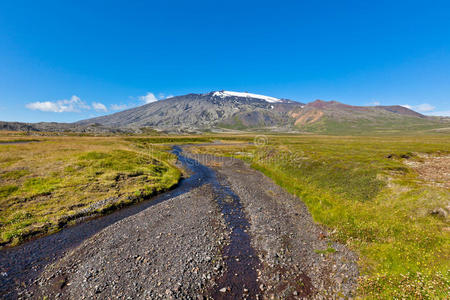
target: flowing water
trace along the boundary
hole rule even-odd
[[[54,234],[35,239],[16,247],[0,250],[0,294],[5,298],[16,298],[18,290],[34,281],[45,266],[61,258],[65,253],[104,228],[120,220],[135,214],[149,207],[180,195],[204,184],[211,184],[215,192],[215,198],[220,208],[230,234],[230,243],[222,249],[226,267],[224,275],[218,279],[218,285],[211,290],[210,294],[216,299],[240,298],[245,294],[250,300],[258,293],[256,269],[259,265],[259,261],[250,243],[250,237],[248,233],[249,223],[245,216],[239,197],[225,184],[219,182],[215,172],[198,161],[184,156],[180,147],[174,146],[172,152],[176,155],[184,168],[190,171],[190,177],[181,180],[175,189],[155,197],[150,201],[146,201],[114,212],[109,215],[96,218],[74,226],[68,227]],[[219,291],[225,287],[226,292]]]

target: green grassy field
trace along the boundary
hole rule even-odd
[[[168,135],[143,137],[113,136],[98,137],[94,136],[56,136],[52,133],[46,136],[43,132],[39,137],[28,136],[21,132],[11,132],[3,131],[0,136],[0,246],[16,245],[34,236],[54,232],[82,217],[104,214],[116,209],[142,200],[174,186],[180,178],[182,172],[174,166],[175,156],[167,152],[170,144],[211,143],[216,137],[191,135],[187,136]],[[250,142],[252,137],[223,136],[229,142],[245,139]]]
[[[448,135],[450,131],[450,121],[442,122],[432,119],[424,119],[412,117],[402,116],[402,119],[385,117],[383,118],[380,117],[372,119],[345,119],[341,120],[325,117],[316,122],[298,127],[301,131],[317,134],[336,135],[344,136],[342,135],[353,135],[363,136],[372,134],[375,135],[389,135],[398,136],[424,134],[428,134],[432,133],[436,134],[443,133]]]
[[[169,189],[177,183],[181,174],[173,165],[175,157],[167,152],[165,146],[140,147],[135,143],[120,137],[44,137],[39,139],[22,137],[20,141],[30,139],[32,143],[0,144],[0,245],[15,245],[31,237],[56,231],[77,218],[102,214],[123,206],[140,201],[156,193]],[[1,140],[18,142],[17,137],[6,136]]]
[[[445,298],[450,292],[449,278],[450,258],[449,218],[432,212],[437,209],[448,209],[450,204],[449,174],[450,170],[450,140],[448,136],[425,135],[418,137],[383,137],[277,136],[268,136],[268,144],[263,146],[221,145],[193,148],[198,152],[239,157],[247,161],[292,193],[298,195],[307,205],[315,221],[328,227],[332,238],[346,244],[360,255],[360,274],[358,295],[365,298]],[[426,174],[435,174],[441,172],[442,176],[427,177]],[[425,166],[431,170],[422,170],[420,166]]]
[[[30,236],[59,230],[74,218],[87,214],[101,214],[143,199],[148,196],[171,187],[178,181],[181,172],[173,166],[173,158],[165,144],[193,144],[193,151],[242,158],[290,192],[299,196],[307,205],[315,221],[328,227],[331,238],[344,243],[359,254],[360,273],[358,296],[364,298],[413,298],[422,299],[445,298],[450,292],[450,221],[447,213],[450,208],[450,139],[447,133],[416,136],[356,136],[269,135],[256,138],[251,135],[160,136],[146,137],[38,137],[39,142],[0,145],[0,226],[2,243],[11,245],[19,243]],[[3,137],[1,141],[32,139],[25,136],[21,137],[10,134]],[[202,144],[220,140],[225,144]],[[247,143],[251,141],[256,141],[255,146]],[[112,202],[101,202],[113,198]]]

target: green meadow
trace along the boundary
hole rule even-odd
[[[140,148],[137,144],[120,137],[45,137],[29,143],[0,144],[0,245],[16,245],[34,236],[54,232],[82,217],[96,216],[147,198],[152,195],[169,189],[177,183],[182,173],[173,165],[175,157],[167,152],[167,147],[154,145],[150,148]],[[4,141],[19,141],[16,139],[10,138]],[[24,137],[21,141],[28,140]]]
[[[221,135],[126,137],[58,137],[50,136],[34,138],[32,143],[0,144],[0,229],[2,245],[16,245],[31,237],[57,231],[80,217],[100,215],[147,198],[172,187],[178,182],[182,171],[174,166],[175,157],[168,152],[170,144],[190,144],[193,152],[237,157],[244,160],[305,202],[315,221],[327,227],[331,238],[346,245],[358,254],[360,270],[358,297],[371,299],[388,298],[406,299],[411,298],[423,299],[446,298],[450,292],[450,220],[448,216],[450,207],[450,139],[446,133],[441,134],[364,136],[279,135],[254,136],[249,134],[237,135]],[[325,255],[337,251],[331,247],[323,251]],[[2,140],[18,140],[15,136],[7,135]],[[32,139],[25,136],[19,140]]]
[[[446,298],[450,291],[450,224],[448,216],[434,213],[438,210],[448,212],[450,201],[449,177],[450,171],[450,139],[446,136],[363,136],[359,137],[337,136],[269,136],[266,144],[257,146],[233,145],[198,146],[193,149],[197,152],[238,157],[245,160],[290,192],[296,195],[306,203],[315,221],[328,227],[331,238],[344,243],[359,254],[360,273],[358,295],[364,298]],[[421,170],[422,166],[429,168],[446,168],[440,176],[427,177],[420,174],[437,174],[432,170]]]

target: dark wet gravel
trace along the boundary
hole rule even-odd
[[[189,178],[183,179],[175,189],[153,198],[153,199],[116,211],[109,215],[86,221],[64,229],[57,233],[36,239],[16,247],[4,249],[0,251],[0,294],[2,299],[15,299],[27,289],[34,282],[45,267],[46,266],[62,258],[71,250],[80,245],[84,241],[114,223],[138,213],[150,207],[187,192],[208,182],[213,178],[214,174],[210,169],[203,167],[198,164],[191,164],[183,166],[193,173]]]
[[[88,240],[42,273],[33,294],[37,298],[44,296],[67,299],[123,299],[193,298],[204,294],[215,278],[219,278],[224,269],[221,254],[222,247],[227,241],[226,231],[214,201],[214,193],[210,185],[205,185],[187,193],[161,203],[120,221],[106,228]]]
[[[214,168],[218,173],[219,182],[223,185],[228,185],[239,196],[250,223],[250,233],[252,237],[252,245],[258,253],[262,266],[258,273],[259,286],[265,298],[292,299],[307,298],[326,299],[331,298],[352,297],[356,286],[356,280],[358,276],[357,256],[342,245],[328,239],[326,230],[314,223],[312,218],[304,203],[281,188],[261,173],[251,168],[242,161],[229,158],[225,160],[221,157],[218,164],[209,157],[202,160],[215,167]],[[319,252],[331,247],[337,251],[332,253],[323,254]],[[197,156],[201,161],[203,156]]]

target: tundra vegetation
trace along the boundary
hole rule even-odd
[[[192,148],[194,152],[236,157],[245,160],[306,203],[315,221],[327,227],[332,238],[344,243],[359,254],[360,275],[358,293],[363,298],[446,298],[450,291],[449,273],[450,267],[450,224],[448,216],[450,201],[450,139],[443,135],[403,136],[362,136],[358,137],[338,136],[269,136],[265,139],[256,139],[258,145],[229,145],[199,146]]]
[[[177,183],[182,173],[174,166],[175,156],[167,152],[167,147],[156,145],[150,148],[137,147],[137,145],[120,137],[43,137],[38,139],[23,137],[19,139],[10,135],[5,135],[1,140],[0,155],[0,245],[15,245],[33,236],[53,232],[84,217],[90,217],[103,214],[146,198],[156,193],[169,189]]]
[[[191,144],[191,151],[243,159],[305,202],[315,221],[327,228],[331,238],[343,243],[358,253],[361,275],[359,279],[358,296],[365,298],[445,298],[450,292],[450,221],[448,216],[450,207],[450,140],[446,133],[416,135],[357,136],[281,135],[267,135],[256,138],[252,135],[209,135],[130,137],[39,137],[37,142],[0,145],[0,228],[2,244],[17,244],[28,236],[58,230],[75,216],[106,213],[115,208],[135,202],[171,187],[179,180],[181,173],[174,165],[174,156],[167,152],[169,144]],[[10,134],[3,137],[1,141],[31,139]],[[327,249],[324,254],[337,250]]]
[[[72,133],[62,136],[55,136],[53,132],[46,136],[42,133],[38,136],[31,137],[22,132],[12,132],[2,131],[0,137],[0,246],[14,246],[35,236],[54,232],[83,218],[94,217],[145,199],[160,192],[167,190],[176,185],[181,176],[181,170],[174,166],[176,157],[168,152],[170,144],[210,143],[215,139],[207,136],[154,136],[145,138],[125,136],[90,136],[86,133],[79,137]],[[229,136],[222,139],[242,141],[243,137]]]

